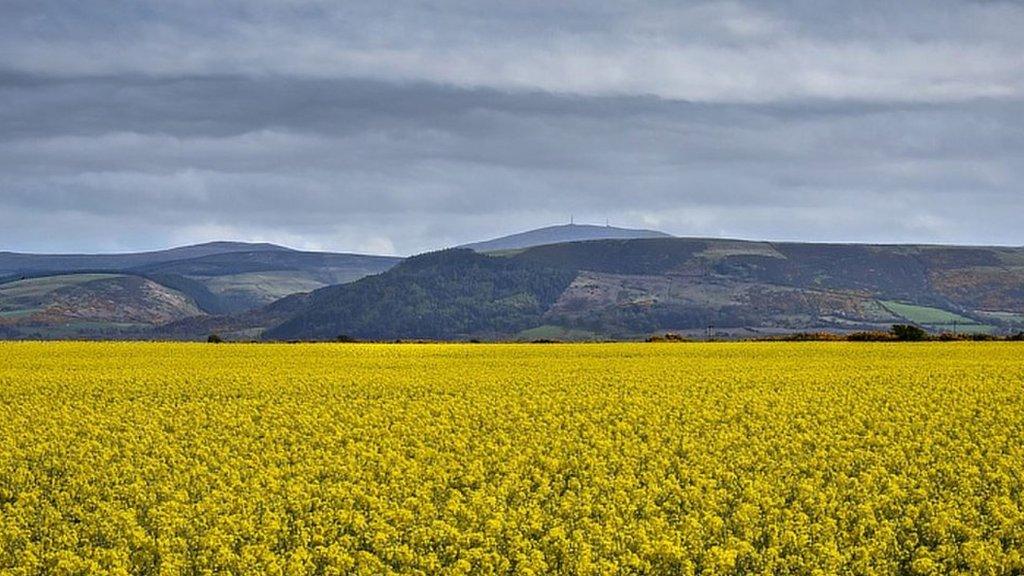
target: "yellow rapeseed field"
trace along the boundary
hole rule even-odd
[[[1022,574],[1024,561],[1024,346],[1007,343],[901,344],[811,343],[541,345],[276,345],[0,343],[0,574]]]

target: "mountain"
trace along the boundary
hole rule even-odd
[[[292,298],[285,314],[263,316],[266,339],[332,339],[340,335],[373,339],[417,338],[434,339],[571,337],[576,338],[638,338],[665,331],[702,335],[711,327],[718,336],[751,336],[811,330],[846,331],[888,328],[892,323],[911,322],[935,331],[1009,332],[1024,328],[1024,249],[991,247],[811,244],[687,238],[584,241],[541,246],[491,256],[459,248],[409,259],[388,272],[343,286],[324,288],[300,299]]]
[[[592,240],[613,239],[667,238],[671,236],[658,231],[637,229],[629,229],[606,226],[584,225],[569,224],[542,228],[485,241],[459,246],[479,252],[491,252],[517,250],[544,245]]]

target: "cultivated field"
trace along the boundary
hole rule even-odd
[[[805,343],[542,345],[252,345],[0,343],[0,574],[388,574],[1020,574],[1024,568],[1024,346],[1009,343],[901,344]]]

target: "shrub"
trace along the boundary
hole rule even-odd
[[[686,342],[691,341],[680,334],[674,333],[667,333],[663,335],[652,335],[645,340],[648,342]]]
[[[892,326],[890,332],[898,341],[922,341],[927,339],[928,335],[926,331],[917,326],[905,324],[897,324]]]
[[[216,333],[208,335],[207,342],[209,343],[216,344],[223,343],[224,339]]]
[[[780,337],[779,340],[796,342],[815,341],[838,341],[843,339],[843,336],[828,332],[798,332]]]
[[[865,331],[863,332],[855,332],[850,334],[845,338],[849,341],[860,342],[888,342],[897,340],[894,334],[888,332],[872,331]]]

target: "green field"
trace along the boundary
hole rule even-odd
[[[955,327],[959,331],[967,333],[987,333],[992,331],[994,327],[983,324],[973,319],[942,309],[909,304],[892,301],[879,301],[883,306],[892,313],[913,323],[934,329],[943,330],[951,330]]]

